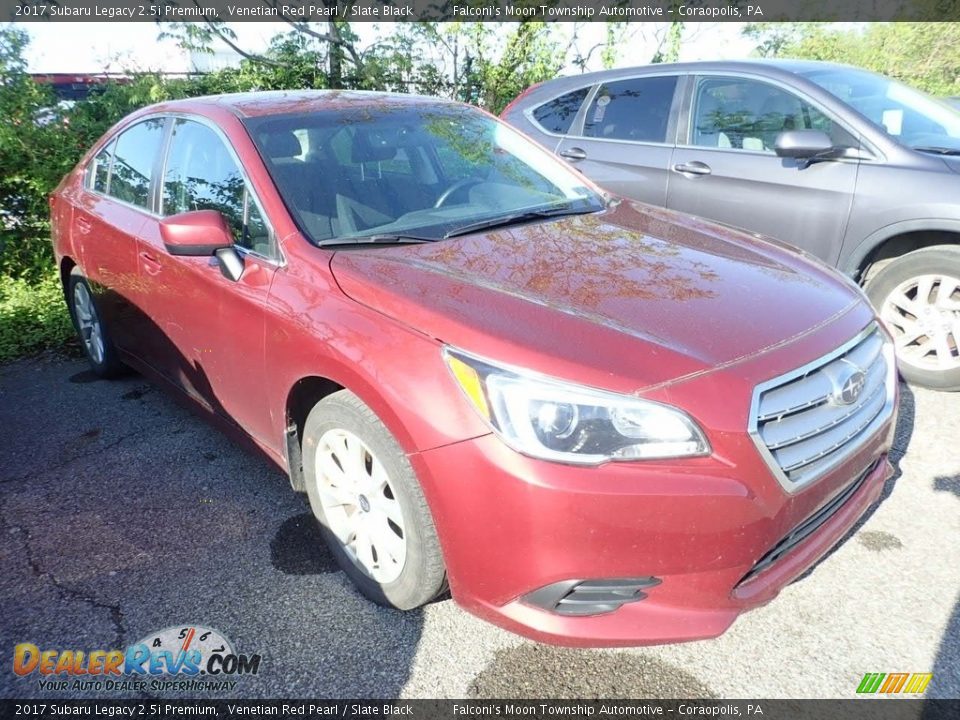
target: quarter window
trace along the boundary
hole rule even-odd
[[[824,131],[837,146],[856,147],[858,143],[852,135],[810,104],[782,89],[764,82],[735,78],[710,78],[699,81],[696,96],[692,140],[692,145],[773,153],[776,139],[781,132],[797,129],[812,129]]]
[[[665,142],[677,80],[677,76],[658,76],[631,79],[608,83],[601,86],[588,109],[584,129],[584,136],[591,137],[642,142]]]
[[[110,168],[115,141],[109,143],[96,155],[89,168],[88,173],[88,181],[87,186],[97,192],[105,194],[108,193]]]
[[[105,187],[111,196],[131,204],[147,209],[151,209],[150,192],[152,171],[163,139],[165,119],[152,119],[137,124],[121,133],[116,141],[114,158],[109,175],[109,188]]]
[[[205,125],[187,120],[176,120],[163,180],[162,197],[162,209],[164,216],[197,210],[212,209],[218,211],[227,219],[237,245],[268,256],[273,254],[272,239],[263,217],[253,199],[238,164],[217,133]]]
[[[573,121],[580,109],[589,91],[589,86],[568,93],[537,107],[533,112],[534,117],[544,130],[557,134],[567,134]]]

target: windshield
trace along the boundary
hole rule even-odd
[[[933,149],[960,150],[960,113],[944,104],[917,90],[879,75],[859,70],[831,68],[806,72],[803,75],[854,108],[888,134],[903,144],[916,149],[928,148]]]
[[[313,241],[319,244],[376,236],[408,236],[438,240],[462,227],[513,216],[528,221],[540,211],[547,215],[596,211],[603,207],[603,200],[586,186],[580,176],[516,131],[477,110],[465,106],[378,104],[371,103],[317,113],[252,118],[245,121],[287,206]]]

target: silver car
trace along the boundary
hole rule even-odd
[[[614,193],[774,237],[804,249],[861,283],[896,338],[903,376],[917,384],[947,390],[960,390],[960,113],[908,86],[857,68],[821,62],[760,60],[657,65],[560,78],[530,88],[505,109],[502,117],[572,163],[591,179]]]

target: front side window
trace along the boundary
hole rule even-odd
[[[317,243],[374,235],[403,234],[438,240],[469,225],[508,218],[517,214],[586,212],[603,208],[603,200],[585,185],[581,176],[505,124],[469,107],[441,104],[422,105],[366,104],[326,112],[250,118],[244,120],[283,198],[303,231]]]
[[[677,76],[662,76],[630,79],[606,83],[599,88],[587,111],[583,135],[590,137],[641,142],[663,143],[667,141],[667,131],[677,80]]]
[[[237,245],[268,256],[272,254],[271,236],[262,215],[253,200],[238,164],[217,133],[201,123],[179,119],[175,123],[165,169],[162,190],[162,211],[165,216],[191,211],[211,209],[220,212],[227,220]]]
[[[150,194],[152,172],[163,140],[165,120],[160,117],[139,123],[121,133],[116,142],[113,162],[109,177],[109,195],[123,201],[147,209],[151,209]]]
[[[573,121],[580,109],[589,91],[589,86],[571,92],[554,99],[534,109],[532,113],[538,124],[546,131],[557,134],[567,134]]]
[[[825,132],[837,147],[855,147],[859,144],[850,133],[807,102],[776,86],[763,82],[740,78],[706,78],[700,80],[697,87],[693,115],[692,144],[697,146],[774,153],[775,142],[780,133],[790,130],[812,129]]]

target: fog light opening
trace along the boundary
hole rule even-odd
[[[644,600],[648,595],[645,591],[663,582],[658,578],[649,576],[648,577],[617,579],[571,580],[560,581],[540,588],[522,597],[521,601],[526,604],[565,616],[590,616],[614,612],[624,605]]]

